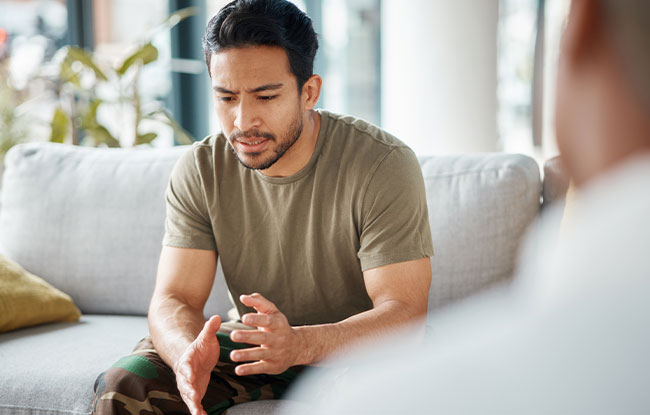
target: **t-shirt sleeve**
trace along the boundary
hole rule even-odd
[[[420,166],[415,155],[410,149],[398,147],[393,149],[380,163],[370,178],[362,200],[362,223],[358,256],[360,260],[362,271],[390,264],[433,256],[433,248],[428,217],[425,188]]]
[[[216,250],[216,244],[207,205],[203,183],[196,161],[195,154],[197,148],[193,147],[181,155],[172,172],[165,194],[166,206],[165,233],[163,239],[163,245],[176,247],[209,250]]]

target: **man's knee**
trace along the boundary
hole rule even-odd
[[[94,392],[93,413],[101,414],[105,413],[122,414],[138,414],[143,410],[158,413],[158,411],[167,412],[185,412],[186,408],[179,395],[173,374],[169,368],[163,365],[154,363],[142,355],[131,355],[121,359],[105,372],[99,375],[94,386]]]

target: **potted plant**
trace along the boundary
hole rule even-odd
[[[153,121],[164,124],[172,128],[179,143],[188,144],[195,140],[182,128],[159,102],[143,102],[138,86],[142,69],[158,59],[158,51],[151,41],[153,35],[162,30],[169,30],[181,21],[196,13],[196,8],[191,7],[175,11],[161,24],[150,32],[146,39],[142,42],[116,66],[102,65],[92,53],[75,46],[66,46],[60,49],[54,57],[56,73],[51,76],[58,101],[51,120],[51,130],[50,141],[54,142],[114,147],[148,144],[157,138],[157,134],[147,129],[144,121]],[[98,118],[98,112],[103,105],[109,105],[127,112],[121,124],[130,130],[131,141],[115,135]]]

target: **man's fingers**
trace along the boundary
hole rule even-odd
[[[181,396],[183,400],[190,410],[193,415],[201,415],[206,413],[202,408],[198,392],[194,388],[189,381],[185,378],[186,379],[179,379],[178,385]]]
[[[207,415],[201,404],[202,399],[209,379],[209,374],[210,366],[216,363],[219,353],[219,348],[217,336],[217,332],[221,324],[221,318],[218,316],[212,316],[204,325],[201,331],[194,342],[187,348],[185,352],[180,358],[176,369],[178,390],[179,390],[182,398],[192,415]]]
[[[184,400],[184,401],[188,407],[192,415],[207,415],[206,411],[205,411],[199,403],[197,407],[197,405],[194,401],[190,400]]]
[[[231,340],[236,342],[252,344],[257,345],[268,344],[268,333],[257,330],[234,330],[230,336]]]
[[[188,407],[192,415],[207,415],[201,404],[201,398],[196,390],[191,384],[187,382],[183,382],[181,387],[179,389],[183,400]]]
[[[264,361],[257,361],[257,362],[240,365],[235,368],[235,373],[240,376],[243,376],[256,374],[269,373],[268,363]]]
[[[221,318],[218,316],[212,316],[204,325],[195,342],[195,347],[202,348],[207,345],[213,345],[218,342],[217,337],[217,332],[221,324]]]
[[[245,314],[242,318],[242,322],[247,325],[255,327],[271,328],[274,322],[274,320],[272,316],[268,314],[264,314],[256,313],[258,314],[251,313]]]
[[[203,409],[200,401],[199,394],[195,391],[197,390],[192,390],[191,394],[190,395],[190,400],[192,407],[191,409],[192,413],[197,414],[197,415],[203,413]]]
[[[240,295],[240,300],[245,306],[253,308],[260,313],[269,314],[273,313],[278,311],[277,307],[270,301],[265,298],[259,293],[254,293],[250,295]]]
[[[182,364],[179,368],[179,370],[182,375],[188,382],[192,382],[193,380],[194,374],[189,364],[185,363],[186,364]]]
[[[186,395],[182,397],[184,401],[188,407],[188,408],[192,414],[198,414],[198,409],[192,398]]]
[[[247,349],[235,350],[230,353],[230,357],[234,362],[255,361],[262,360],[269,357],[269,350],[261,347]]]
[[[210,338],[214,338],[221,324],[221,320],[220,316],[216,315],[210,318],[204,325],[199,335],[199,336],[207,339]]]

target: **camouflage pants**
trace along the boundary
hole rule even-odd
[[[182,400],[176,385],[175,375],[172,370],[160,357],[155,350],[150,338],[146,337],[138,343],[131,355],[124,357],[97,378],[94,388],[93,414],[122,414],[126,415],[171,414],[189,414],[189,410]],[[202,401],[202,405],[209,414],[221,414],[228,408],[239,403],[257,400],[280,398],[291,383],[305,367],[294,367],[279,375],[267,375],[237,376],[234,371],[236,365],[229,359],[230,351],[251,346],[232,342],[226,333],[217,333],[221,349],[219,362],[212,371],[211,378],[206,394]]]

